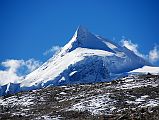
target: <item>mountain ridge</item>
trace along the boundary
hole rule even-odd
[[[14,84],[9,85],[6,87],[11,89],[3,89],[2,86],[0,90],[2,95],[19,91],[26,91],[45,87],[50,86],[65,85],[70,84],[91,83],[105,81],[109,81],[113,79],[114,75],[117,76],[124,73],[150,64],[145,60],[137,55],[133,52],[126,48],[119,45],[118,44],[99,36],[100,35],[95,35],[88,31],[86,28],[79,26],[76,31],[71,40],[54,56],[44,63],[44,64],[34,71],[26,76],[20,83],[15,85],[16,88],[14,88]],[[19,85],[19,87],[16,86]]]

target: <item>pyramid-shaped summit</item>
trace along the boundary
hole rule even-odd
[[[81,25],[79,26],[78,27],[75,33],[78,35],[76,36],[82,37],[80,36],[84,36],[88,34],[89,34],[89,33],[88,29]]]
[[[20,86],[18,88],[16,83],[16,85],[8,86],[1,90],[1,93],[13,93],[19,91],[24,91],[36,89],[45,87],[50,86],[65,85],[70,84],[89,83],[103,81],[109,81],[114,78],[113,77],[123,73],[128,72],[137,68],[141,67],[145,65],[149,65],[149,63],[147,62],[142,58],[138,56],[128,49],[99,36],[95,35],[91,33],[85,28],[81,26],[79,26],[71,40],[63,47],[61,51],[44,63],[44,64],[34,71],[26,76],[18,85]],[[19,89],[14,89],[14,86],[17,88]]]
[[[113,50],[109,48],[106,44],[107,41],[111,42],[109,40],[98,37],[100,36],[95,35],[88,31],[89,30],[84,27],[80,25],[77,29],[71,40],[63,47],[63,54],[68,53],[66,52],[70,52],[74,50],[79,47],[84,48],[94,49],[103,50],[111,52],[113,52]]]

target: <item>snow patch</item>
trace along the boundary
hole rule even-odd
[[[81,101],[78,103],[72,106],[73,107],[68,110],[68,111],[72,110],[79,111],[86,111],[86,110],[92,113],[93,114],[108,114],[112,112],[112,111],[116,109],[117,108],[113,105],[117,102],[116,101],[109,98],[108,95],[102,95],[104,96],[99,95],[98,96],[90,97],[86,100]]]

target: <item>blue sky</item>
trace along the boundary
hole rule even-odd
[[[63,46],[67,43],[74,33],[78,25],[82,25],[88,28],[92,32],[101,35],[106,38],[113,40],[118,43],[122,39],[122,35],[131,40],[131,42],[138,46],[138,50],[143,54],[147,55],[149,51],[153,49],[154,45],[159,45],[159,0],[0,0],[0,62],[4,61],[7,59],[20,59],[27,60],[31,58],[42,61],[43,62],[47,60],[49,56],[44,55],[43,53],[50,49],[53,46]],[[155,65],[159,66],[159,62],[156,62]]]

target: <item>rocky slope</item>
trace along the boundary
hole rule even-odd
[[[45,89],[34,90],[27,92],[23,92],[11,95],[0,97],[0,119],[3,120],[32,120],[30,119],[37,120],[76,120],[159,120],[159,75],[153,75],[149,74],[147,75],[132,75],[110,82],[103,82],[92,84],[84,84],[63,86],[51,87],[43,88]]]

